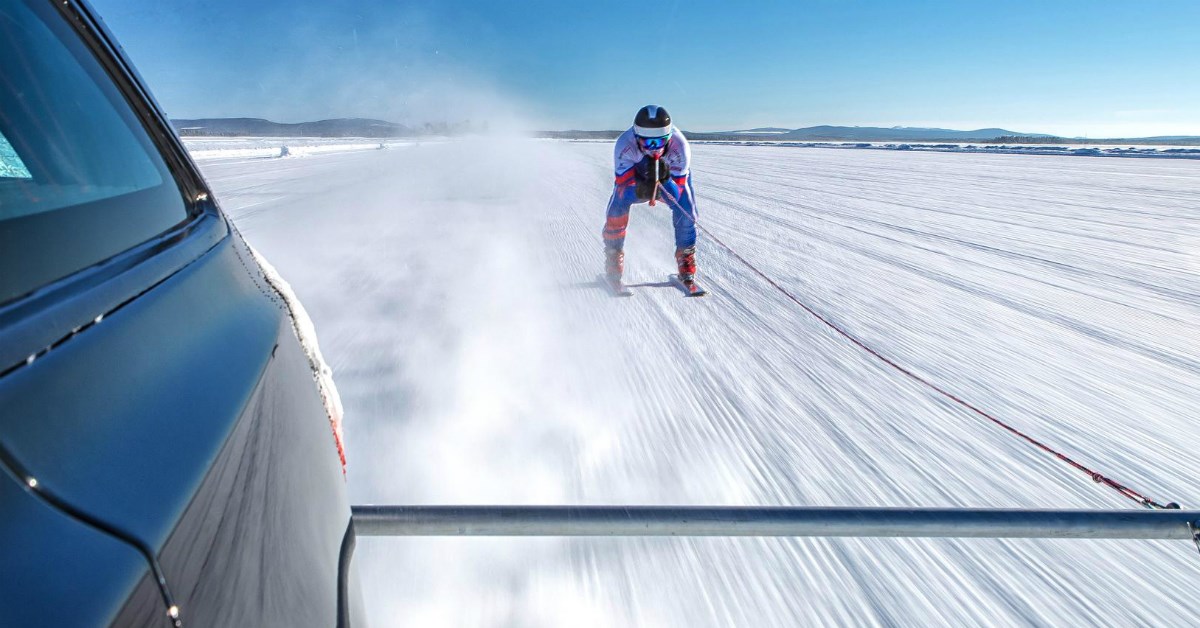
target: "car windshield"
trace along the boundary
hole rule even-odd
[[[0,304],[21,297],[50,282],[100,262],[170,229],[187,218],[187,209],[177,185],[132,110],[75,33],[54,16],[51,3],[6,2],[0,5]]]

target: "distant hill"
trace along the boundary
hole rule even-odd
[[[1152,136],[1154,137],[1138,138],[1132,138],[1136,141],[1163,142],[1195,142],[1200,141],[1200,136]]]
[[[1016,132],[999,128],[988,128],[964,131],[936,128],[902,127],[855,127],[823,125],[790,130],[774,128],[739,130],[709,133],[687,132],[689,138],[700,140],[753,141],[783,140],[788,141],[846,142],[957,142],[1042,144],[1046,143],[1063,144],[1150,144],[1173,145],[1200,145],[1200,136],[1162,136],[1139,138],[1065,138],[1044,134]]]
[[[773,128],[742,130],[715,133],[697,133],[697,139],[705,139],[708,135],[744,137],[758,135],[763,135],[765,139],[772,139],[806,141],[984,141],[1003,136],[1051,137],[1039,134],[1020,133],[998,128],[989,128],[963,131],[937,128],[902,127],[859,127],[823,125],[790,130]]]
[[[776,134],[787,133],[791,131],[790,129],[775,127],[764,127],[762,128],[757,128],[739,131],[733,131],[733,133],[746,134],[764,133],[769,134]]]
[[[782,141],[828,141],[851,142],[887,141],[912,142],[987,142],[1001,137],[1050,138],[1054,136],[1039,134],[1020,133],[998,128],[990,128],[964,131],[934,128],[900,127],[855,127],[823,125],[797,129],[770,127],[714,132],[704,132],[684,131],[689,139],[717,141],[723,140],[736,141],[773,140]],[[617,137],[622,131],[574,131],[547,131],[539,133],[538,137],[576,139],[608,139]]]
[[[716,141],[772,141],[861,142],[938,142],[1104,144],[1149,144],[1200,145],[1200,136],[1163,136],[1143,138],[1061,138],[1049,135],[1017,132],[999,128],[988,128],[964,131],[938,128],[898,127],[868,127],[823,125],[796,129],[765,127],[717,132],[685,132],[690,139]],[[476,127],[469,122],[428,124],[412,127],[382,120],[355,118],[341,118],[299,123],[279,123],[259,118],[207,118],[171,120],[181,136],[340,137],[394,138],[427,135],[447,136],[488,130],[486,122]],[[567,139],[615,139],[624,130],[571,131],[545,131],[536,133],[537,137]]]
[[[403,137],[415,135],[417,131],[406,126],[381,120],[350,118],[333,119],[290,124],[274,122],[257,118],[212,118],[208,119],[185,119],[171,120],[181,136],[247,136],[270,137],[369,137],[374,138]]]

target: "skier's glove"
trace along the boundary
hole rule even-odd
[[[654,179],[655,175],[655,160],[648,155],[635,165],[635,176],[638,181],[649,181]],[[671,177],[670,172],[670,167],[665,160],[660,159],[658,162],[657,181],[661,182],[665,182]]]
[[[655,160],[647,155],[635,167],[636,191],[637,197],[641,200],[647,200],[651,198],[656,183],[664,183],[671,178],[669,165],[663,160],[658,160],[658,166],[657,179],[655,179]]]
[[[654,192],[655,182],[650,179],[638,179],[636,183],[635,193],[638,200],[645,201],[650,199]]]

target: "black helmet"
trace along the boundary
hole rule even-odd
[[[647,105],[639,110],[635,116],[634,125],[635,135],[642,137],[662,137],[670,134],[672,125],[670,116],[665,108],[655,105]]]

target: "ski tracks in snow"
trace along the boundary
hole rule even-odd
[[[599,234],[611,183],[608,144],[480,140],[304,159],[205,165],[220,201],[250,239],[291,282],[311,313],[344,396],[351,496],[356,503],[607,503],[1128,508],[1132,503],[1001,429],[934,394],[846,341],[702,236],[697,262],[710,298],[686,299],[665,281],[674,266],[669,209],[634,206],[626,249],[631,299],[612,299],[594,282],[603,260]],[[1197,247],[1200,162],[947,154],[697,145],[695,179],[701,223],[801,300],[886,356],[1089,465],[1160,500],[1200,506],[1195,477],[1200,379]],[[357,556],[375,623],[689,626],[847,624],[1184,624],[1200,614],[1188,583],[1196,567],[1194,549],[1179,542],[820,539],[363,540]]]

